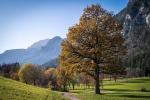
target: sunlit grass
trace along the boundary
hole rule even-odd
[[[60,94],[62,93],[51,91],[51,90],[38,87],[33,86],[31,85],[27,85],[23,83],[15,81],[10,79],[5,79],[7,78],[0,77],[0,100],[67,100]]]
[[[106,80],[105,80],[103,84],[104,84],[101,95],[95,95],[94,92],[94,87],[87,88],[83,85],[79,86],[75,86],[75,90],[72,90],[70,87],[70,92],[72,93],[82,100],[149,100],[150,98],[150,78],[135,78],[133,79],[122,79],[117,81],[117,82]],[[33,86],[31,85],[27,85],[23,83],[1,77],[0,78],[0,100],[66,100],[60,92],[51,91],[51,90]],[[145,92],[141,91],[142,88],[145,88],[146,90]]]
[[[103,83],[104,85],[102,90],[102,94],[100,95],[95,95],[94,92],[94,88],[88,89],[82,88],[77,86],[76,89],[77,90],[71,90],[69,91],[83,100],[149,100],[150,98],[150,78],[134,78],[132,79],[122,79],[117,81],[117,82],[105,80]],[[143,88],[147,90],[145,92],[141,91],[142,87]]]

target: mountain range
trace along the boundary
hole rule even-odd
[[[117,14],[113,17],[115,18],[121,22],[123,26],[123,34],[125,38],[125,44],[127,48],[128,52],[127,57],[126,56],[127,60],[124,62],[127,62],[127,66],[134,67],[144,68],[145,69],[150,66],[150,0],[129,0],[129,1],[126,7],[123,9]],[[9,63],[18,62],[23,64],[24,63],[32,63],[47,66],[51,65],[53,66],[57,66],[58,62],[58,57],[61,51],[61,42],[64,40],[58,36],[51,39],[47,39],[39,41],[30,46],[29,48],[25,49],[20,49],[8,50],[1,54],[0,55],[0,64],[5,63]]]
[[[41,40],[33,44],[29,47],[26,49],[16,49],[8,50],[1,54],[0,55],[0,64],[5,63],[11,63],[18,62],[22,64],[29,63],[37,64],[42,65],[46,63],[46,66],[48,62],[54,61],[54,59],[57,59],[60,53],[61,49],[61,44],[63,40],[61,37],[57,36],[51,39],[49,39]],[[55,64],[53,62],[52,65],[56,66],[57,64],[55,60]],[[50,62],[49,65],[50,65],[52,64]]]

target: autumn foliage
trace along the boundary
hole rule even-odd
[[[125,54],[125,49],[123,45],[124,41],[124,39],[121,33],[122,31],[122,26],[118,21],[114,19],[112,14],[103,9],[100,5],[93,5],[85,9],[83,14],[80,19],[79,23],[71,27],[70,28],[66,38],[62,44],[62,52],[60,58],[60,65],[63,69],[64,66],[66,70],[67,68],[67,73],[80,72],[85,72],[92,77],[95,81],[95,92],[96,94],[100,94],[100,83],[99,79],[100,77],[100,73],[101,73],[105,72],[103,71],[104,67],[108,66],[115,67],[110,65],[119,65],[119,67],[121,57]]]

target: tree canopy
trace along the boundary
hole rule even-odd
[[[41,73],[41,70],[38,68],[39,67],[33,64],[26,64],[24,65],[23,65],[21,69],[20,68],[18,75],[19,73],[19,76],[20,80],[26,83],[28,83],[36,85],[36,81],[38,80]]]
[[[102,71],[103,73],[103,67],[113,65],[118,65],[120,60],[119,60],[124,53],[125,50],[123,45],[124,41],[124,39],[121,33],[122,31],[122,26],[118,21],[114,19],[112,14],[103,9],[100,5],[93,5],[85,9],[83,14],[80,19],[79,23],[69,28],[69,33],[68,31],[67,37],[62,44],[62,52],[60,58],[60,66],[62,67],[66,67],[67,71],[71,73],[75,71],[81,72],[85,72],[89,75],[93,77],[95,80],[95,92],[96,94],[100,94],[100,90],[99,86],[100,86],[99,76]]]

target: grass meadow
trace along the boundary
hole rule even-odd
[[[140,78],[124,79],[118,80],[117,82],[106,80],[104,80],[103,85],[102,94],[100,95],[95,95],[94,92],[94,88],[86,89],[88,88],[82,88],[78,86],[76,86],[75,90],[70,90],[71,93],[75,95],[82,100],[150,100],[150,78],[142,77],[144,78]]]
[[[37,87],[30,85],[25,84],[20,82],[15,81],[10,79],[4,78],[0,76],[0,100],[66,100],[62,95],[60,92],[55,92],[48,89],[44,89],[44,88]]]
[[[121,79],[116,82],[107,80],[104,80],[103,83],[103,87],[101,87],[101,91],[102,93],[103,94],[99,95],[94,94],[94,87],[86,88],[82,85],[83,86],[75,86],[75,90],[74,91],[71,87],[69,93],[73,95],[74,95],[81,100],[150,100],[150,78],[146,77],[141,77],[143,78],[139,78]],[[0,100],[69,100],[64,97],[62,92],[50,91],[52,90],[48,89],[37,87],[19,82],[9,79],[1,77],[0,78]]]

